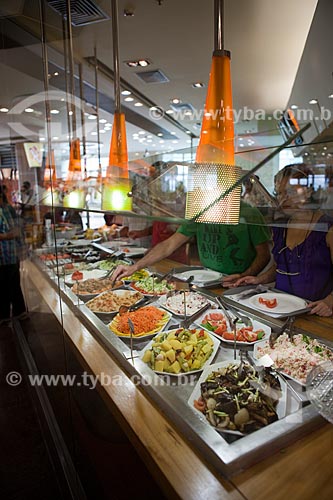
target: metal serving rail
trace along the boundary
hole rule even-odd
[[[287,416],[253,433],[237,439],[228,435],[223,435],[215,431],[187,402],[200,374],[177,377],[158,376],[137,356],[132,359],[128,340],[119,338],[109,330],[105,321],[110,322],[111,316],[102,320],[88,309],[62,280],[57,278],[55,274],[36,258],[33,263],[48,277],[49,285],[56,289],[70,309],[98,340],[126,374],[131,377],[136,376],[139,385],[148,397],[152,399],[163,414],[168,418],[170,422],[198,451],[210,464],[226,477],[229,477],[270,455],[275,451],[284,447],[325,423],[310,403],[301,404],[287,388]],[[281,320],[239,307],[251,317],[265,323],[273,329],[279,328],[284,324]],[[213,363],[225,360],[233,360],[232,347],[221,345]],[[148,341],[135,339],[134,350],[143,349]],[[197,290],[211,300],[216,294],[201,288]],[[294,333],[305,333],[311,336],[308,332],[296,328]],[[332,343],[325,341],[326,345],[332,347]],[[173,324],[179,320],[173,319]]]

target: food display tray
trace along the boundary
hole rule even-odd
[[[286,412],[285,417],[259,430],[245,436],[223,435],[210,426],[187,404],[200,375],[194,374],[177,377],[156,374],[142,361],[137,353],[143,350],[149,342],[149,338],[135,339],[133,346],[135,358],[131,358],[131,348],[128,339],[123,339],[112,333],[107,325],[110,320],[94,313],[80,303],[69,287],[57,288],[57,283],[45,273],[45,268],[37,258],[36,265],[40,267],[51,284],[61,295],[64,301],[78,318],[88,327],[91,333],[129,376],[138,375],[151,382],[142,388],[149,398],[154,401],[160,412],[167,416],[174,429],[182,435],[200,455],[225,477],[229,477],[283,448],[323,425],[325,421],[308,401],[299,401],[288,387],[286,394]],[[274,331],[280,329],[285,321],[264,315],[247,307],[236,304],[244,312],[248,313],[251,319],[255,319],[267,325]],[[232,345],[221,342],[213,362],[217,363],[234,360],[234,353]],[[237,346],[236,360],[240,360],[240,351],[248,351],[251,357],[253,345]],[[214,304],[215,295],[207,289],[199,292]],[[167,330],[179,325],[180,318],[172,315]],[[295,327],[295,333],[307,333]],[[332,342],[323,342],[332,348]],[[226,301],[230,300],[227,293]]]

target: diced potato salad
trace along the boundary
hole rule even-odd
[[[197,370],[201,369],[212,353],[213,349],[213,342],[209,334],[201,329],[185,329],[182,328],[159,334],[153,339],[153,343],[150,349],[145,352],[142,359],[146,363],[155,371],[176,374]]]

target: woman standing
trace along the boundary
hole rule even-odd
[[[9,204],[5,193],[2,186],[0,186],[0,284],[0,322],[8,321],[13,316],[17,317],[27,312],[20,284],[20,269],[19,256],[20,240],[21,234],[15,210]]]
[[[309,204],[310,190],[307,184],[310,169],[305,165],[289,165],[279,172],[275,178],[275,186],[280,207],[287,218],[283,223],[279,219],[279,226],[273,227],[273,248],[274,264],[263,274],[255,277],[251,276],[244,277],[237,281],[234,286],[245,284],[262,284],[271,282],[275,280],[277,289],[301,297],[310,301],[311,314],[317,314],[321,316],[331,316],[333,312],[333,219],[320,210],[313,210]]]

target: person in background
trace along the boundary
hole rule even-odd
[[[202,265],[213,270],[230,275],[225,277],[223,283],[231,284],[241,277],[249,275],[255,276],[263,270],[270,260],[270,252],[269,247],[270,233],[265,224],[263,217],[257,209],[241,202],[239,225],[190,223],[181,225],[179,229],[171,236],[151,249],[146,255],[132,266],[118,266],[113,274],[113,279],[119,279],[129,275],[143,267],[151,265],[169,256],[182,245],[196,235],[199,257]]]
[[[20,274],[19,249],[21,243],[19,239],[22,237],[18,218],[14,208],[9,205],[7,197],[0,185],[0,281],[1,285],[0,290],[0,322],[4,322],[10,320],[11,316],[18,317],[23,316],[26,312],[26,308],[20,284]]]
[[[333,218],[318,209],[312,209],[310,203],[311,190],[306,184],[302,184],[299,180],[307,179],[310,172],[307,166],[302,164],[287,166],[275,176],[275,187],[280,207],[286,216],[284,224],[273,228],[273,249],[274,263],[268,270],[259,276],[243,276],[231,286],[237,286],[248,284],[264,284],[276,281],[276,288],[285,292],[305,299],[310,301],[308,305],[311,309],[311,314],[317,314],[321,316],[331,316],[333,312]]]
[[[128,235],[133,239],[136,239],[144,236],[151,235],[152,237],[151,242],[151,246],[154,247],[159,243],[166,240],[168,238],[173,234],[174,234],[178,227],[178,225],[171,224],[167,222],[161,221],[154,221],[153,224],[145,229],[137,231],[130,231]],[[170,259],[184,264],[188,264],[187,259],[186,244],[183,244],[169,256]]]
[[[19,204],[20,210],[20,214],[25,223],[29,224],[34,221],[34,213],[35,199],[34,192],[29,181],[24,181],[20,192],[21,196],[20,195],[21,200]]]

